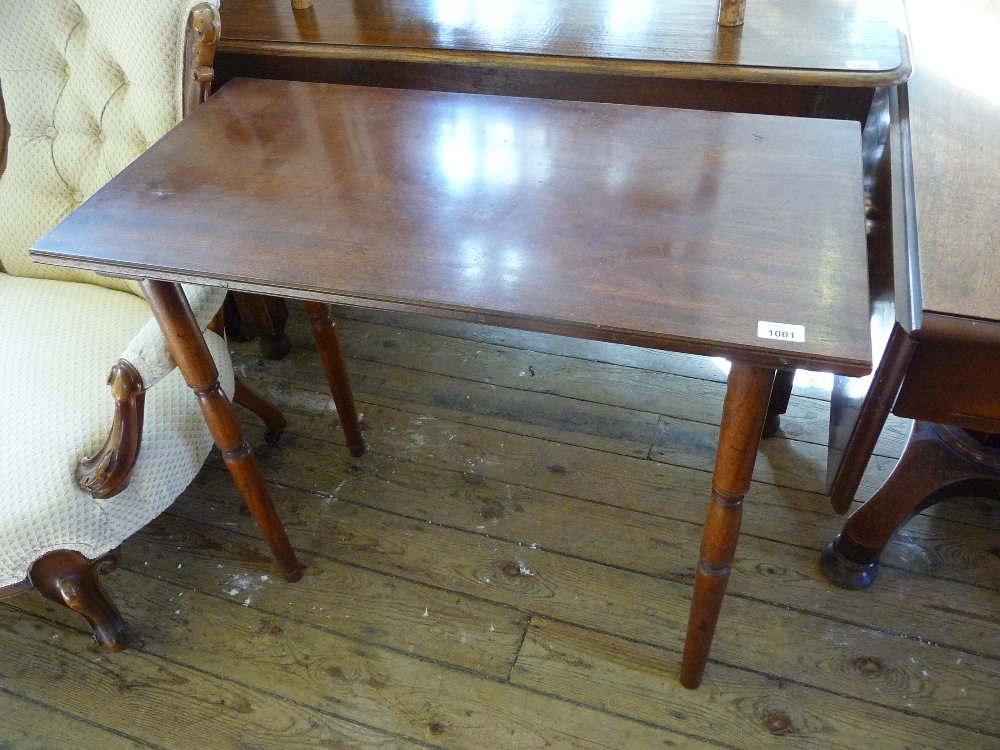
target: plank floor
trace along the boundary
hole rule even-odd
[[[680,688],[677,673],[724,389],[724,364],[710,360],[396,314],[340,309],[339,319],[370,451],[358,460],[347,453],[299,305],[292,303],[293,354],[279,363],[260,359],[254,344],[234,344],[237,368],[284,409],[291,425],[277,446],[267,445],[254,415],[240,412],[307,574],[294,586],[281,581],[217,454],[170,510],[124,545],[125,566],[104,580],[134,628],[135,647],[116,656],[99,651],[78,618],[31,593],[0,604],[0,748],[626,748],[855,748],[1000,748],[1000,505],[976,497],[943,504],[913,520],[887,551],[880,579],[869,592],[845,592],[824,581],[818,552],[843,525],[822,494],[829,389],[823,377],[801,373],[780,436],[764,444],[747,503],[743,535],[705,682],[698,692]],[[868,496],[890,472],[905,440],[907,423],[892,419],[866,475],[861,497]]]

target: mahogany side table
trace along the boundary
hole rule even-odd
[[[720,611],[776,369],[801,367],[862,376],[872,367],[859,127],[851,122],[294,82],[241,79],[231,82],[34,246],[37,260],[139,278],[183,373],[203,365],[183,342],[196,339],[179,282],[209,283],[254,292],[438,315],[576,337],[723,357],[732,361],[680,679],[687,688],[700,684]]]

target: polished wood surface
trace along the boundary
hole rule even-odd
[[[1000,80],[994,75],[996,34],[1000,28],[1000,4],[992,0],[960,0],[943,4],[928,0],[907,0],[907,13],[912,19],[914,48],[920,60],[919,72],[907,86],[909,98],[908,123],[910,134],[922,309],[927,313],[1000,321],[997,254],[1000,249],[1000,218],[995,210],[998,175],[1000,171]]]
[[[253,0],[225,0],[226,37],[218,58],[218,81],[248,77],[621,103],[721,111],[867,120],[876,86],[903,80],[911,71],[904,23],[889,0],[834,3],[807,2],[754,4],[759,17],[747,33],[749,53],[743,54],[744,29],[711,28],[706,23],[710,2],[619,3],[614,0],[575,0],[528,7],[523,1],[511,4],[457,1],[446,4],[384,2],[322,3],[316,8],[290,12],[286,3]],[[282,328],[251,323],[250,331],[261,335],[265,356],[281,356],[287,350],[270,345]],[[743,22],[744,0],[719,2],[718,17],[725,23]],[[817,53],[842,58],[845,71],[824,69]],[[259,296],[242,302],[248,320],[263,317],[253,311],[263,306]],[[872,56],[900,61],[895,70],[881,69]],[[539,28],[539,14],[550,18]]]
[[[854,123],[805,120],[270,81],[239,80],[228,85],[34,248],[36,258],[129,275],[189,280],[217,279],[232,288],[381,307],[404,307],[524,328],[743,359],[774,367],[806,366],[862,375],[871,367],[858,129]],[[758,337],[758,321],[804,325],[806,341],[792,345]]]
[[[82,619],[32,593],[0,604],[0,649],[3,655],[0,739],[20,749],[293,748],[525,750],[545,747],[596,750],[983,750],[996,746],[1000,595],[999,506],[973,499],[942,504],[915,518],[885,553],[879,582],[861,595],[826,582],[816,564],[821,548],[843,525],[822,494],[829,381],[799,377],[780,436],[765,443],[744,508],[741,536],[709,668],[700,690],[685,690],[672,676],[679,660],[725,391],[725,375],[713,360],[416,316],[339,307],[335,310],[370,448],[362,460],[350,457],[340,428],[330,420],[330,397],[302,304],[292,300],[288,330],[294,346],[285,361],[262,360],[255,343],[233,344],[235,364],[289,416],[280,444],[267,446],[259,419],[238,410],[305,571],[301,584],[282,584],[218,454],[164,515],[125,543],[123,567],[103,581],[129,616],[135,645],[118,655],[97,654]],[[891,417],[862,493],[866,498],[891,470],[906,434],[905,421]]]
[[[120,651],[129,644],[129,627],[100,582],[99,576],[114,571],[121,562],[121,554],[119,549],[112,550],[95,560],[90,560],[78,551],[66,549],[48,552],[37,559],[29,569],[29,581],[41,595],[82,615],[91,627],[95,641],[112,652]]]
[[[220,49],[224,54],[270,50],[272,54],[396,61],[512,66],[570,72],[614,72],[686,78],[858,86],[888,85],[905,80],[910,70],[907,45],[895,4],[889,1],[825,0],[760,0],[749,5],[744,25],[728,29],[718,25],[718,0],[646,0],[625,4],[611,0],[457,0],[445,4],[431,0],[325,0],[304,11],[294,11],[286,0],[225,0],[222,5],[224,36]]]
[[[1000,82],[992,74],[994,37],[1000,25],[1000,3],[971,0],[943,5],[927,0],[907,0],[918,70],[893,101],[892,133],[893,171],[893,241],[897,250],[895,268],[895,314],[898,321],[875,377],[875,385],[861,408],[859,427],[847,446],[830,489],[836,508],[846,510],[858,489],[861,476],[889,410],[899,416],[972,430],[1000,434],[1000,395],[996,375],[1000,362],[1000,303],[997,253],[1000,248],[1000,221],[994,206],[1000,154],[995,135],[1000,127]],[[944,458],[953,454],[935,436],[935,427],[924,425],[915,431],[890,482],[852,516],[828,554],[865,571],[860,580],[870,584],[874,563],[893,534],[916,511],[950,495],[958,477],[983,479],[991,470],[950,465]],[[998,483],[975,482],[976,491],[996,496]]]
[[[733,358],[719,441],[712,504],[706,524],[681,683],[697,688],[706,664],[738,538],[742,499],[750,483],[776,368],[802,365],[860,374],[870,369],[859,131],[854,123],[242,79],[221,92],[44,239],[32,250],[38,258],[137,276],[186,380],[198,396],[214,437],[278,560],[295,563],[250,450],[237,425],[178,280],[216,281],[268,293],[304,296],[332,392],[343,419],[343,399],[353,403],[328,301],[434,313],[586,338]],[[355,455],[364,444],[344,425]],[[210,144],[216,159],[202,158]]]
[[[96,454],[83,458],[77,465],[74,474],[77,485],[96,499],[107,499],[124,490],[130,482],[133,469],[141,447],[144,418],[145,388],[140,374],[130,362],[123,359],[113,366],[108,380],[115,406],[111,429],[103,445]]]
[[[681,684],[688,688],[700,687],[736,551],[742,518],[744,498],[750,486],[758,448],[768,409],[768,401],[776,374],[774,370],[746,366],[736,363],[730,371],[721,425],[721,431],[712,482],[711,499],[702,540],[684,646],[684,656],[680,678]]]
[[[142,289],[170,350],[187,384],[196,395],[205,420],[246,505],[270,549],[275,562],[286,580],[293,582],[301,578],[302,570],[273,503],[269,489],[262,479],[253,453],[230,403],[219,382],[219,374],[180,284],[148,279],[143,279]]]
[[[359,457],[364,454],[365,448],[359,417],[355,404],[346,363],[342,350],[339,334],[330,304],[307,300],[305,305],[310,317],[312,332],[317,344],[317,348],[337,411],[347,442],[347,446],[352,456]]]

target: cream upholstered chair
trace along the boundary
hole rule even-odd
[[[35,0],[26,3],[0,2],[0,234],[0,512],[0,599],[32,588],[77,610],[91,623],[96,639],[115,651],[125,644],[127,627],[97,581],[97,573],[115,567],[119,544],[165,509],[196,476],[213,443],[195,398],[176,368],[136,283],[37,264],[27,257],[30,245],[170,128],[207,94],[219,21],[216,5],[197,0]],[[215,288],[185,287],[196,317],[204,329],[218,312],[225,293]],[[225,341],[210,331],[205,334],[227,393],[233,393],[234,377]],[[271,426],[280,428],[280,415],[271,414]]]

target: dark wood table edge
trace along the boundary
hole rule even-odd
[[[1000,322],[924,309],[921,286],[920,248],[909,112],[909,92],[905,83],[889,91],[891,141],[893,262],[895,321],[874,374],[873,383],[862,404],[839,466],[828,466],[828,489],[835,511],[845,514],[852,504],[877,441],[901,391],[911,363],[921,343],[974,344],[1000,347]],[[963,431],[996,432],[996,421],[969,414],[955,415],[955,424],[936,424],[915,418],[896,467],[883,485],[848,518],[839,534],[825,547],[820,558],[825,577],[845,589],[868,588],[876,579],[879,557],[897,530],[914,515],[938,502],[958,494],[971,492],[1000,497],[997,451],[980,451]],[[970,322],[977,323],[975,336],[971,336]],[[831,415],[831,439],[835,429]]]
[[[218,49],[221,54],[264,54],[272,56],[379,62],[449,64],[475,68],[514,68],[522,70],[710,81],[794,85],[815,85],[845,88],[895,86],[905,82],[913,72],[908,36],[899,30],[900,60],[898,66],[873,71],[803,68],[792,71],[788,68],[731,64],[610,58],[595,58],[494,51],[461,50],[283,41],[260,39],[221,39]]]
[[[482,308],[450,306],[434,302],[405,302],[372,296],[364,297],[304,287],[273,287],[220,276],[197,276],[163,268],[136,267],[132,268],[32,249],[29,254],[34,259],[48,265],[89,270],[105,275],[134,280],[141,282],[146,279],[225,288],[231,291],[244,292],[354,307],[424,315],[511,329],[702,356],[719,357],[752,366],[785,370],[802,369],[827,372],[846,377],[861,377],[872,373],[873,362],[869,359],[845,359],[813,354],[797,356],[793,353],[743,344],[713,347],[697,339],[648,333],[641,334],[607,326],[531,317],[511,312],[486,310]]]

